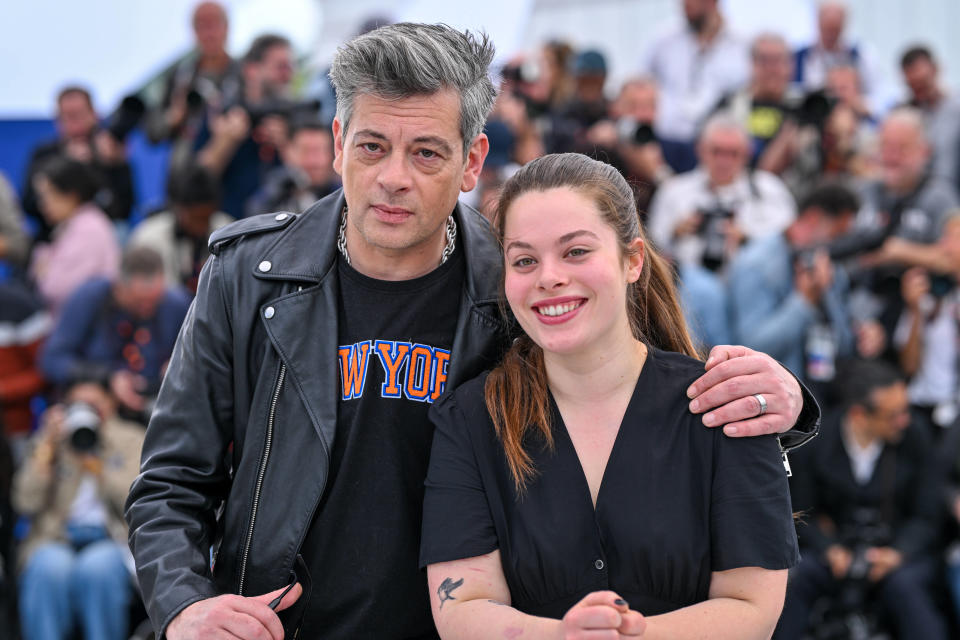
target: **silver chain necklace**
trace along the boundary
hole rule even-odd
[[[441,255],[440,265],[444,264],[453,253],[455,248],[457,233],[457,225],[452,215],[446,219],[446,244]],[[346,239],[347,207],[345,206],[342,212],[341,221],[338,234],[337,247],[349,266],[351,263],[347,248]]]

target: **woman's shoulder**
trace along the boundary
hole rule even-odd
[[[696,379],[704,374],[705,370],[703,361],[681,353],[663,350],[653,347],[648,347],[647,363],[650,364],[657,377],[657,382],[666,391],[676,386],[681,388],[684,395],[688,386]]]
[[[445,393],[434,403],[429,412],[429,416],[436,426],[443,427],[453,424],[462,424],[467,427],[486,426],[490,422],[485,400],[485,387],[490,371],[485,371],[479,375],[459,385],[454,389]]]

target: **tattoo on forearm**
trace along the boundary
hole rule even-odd
[[[440,610],[447,600],[454,600],[457,599],[450,594],[462,585],[464,581],[462,578],[454,582],[451,578],[447,577],[442,582],[437,591],[440,602]]]

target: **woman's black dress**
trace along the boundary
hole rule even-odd
[[[430,415],[436,427],[426,488],[420,565],[478,556],[498,549],[514,607],[530,614],[558,618],[590,591],[613,589],[644,615],[655,615],[707,600],[711,572],[749,566],[783,570],[797,564],[798,552],[787,479],[775,437],[729,438],[718,429],[707,429],[688,409],[687,387],[703,372],[703,364],[692,358],[650,348],[610,455],[594,509],[579,459],[552,398],[554,450],[548,451],[540,434],[528,434],[526,445],[537,471],[519,498],[482,396],[486,374],[467,383],[434,405]]]

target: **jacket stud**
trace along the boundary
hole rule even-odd
[[[272,306],[268,306],[264,311],[264,316],[266,319],[270,319],[274,317],[275,313],[275,308]]]
[[[278,221],[282,221],[286,220],[289,216],[289,214],[285,213],[280,213],[275,216],[275,220]]]
[[[264,261],[260,263],[258,267],[259,271],[264,272],[268,272],[270,271],[272,267],[272,263],[269,261]]]

